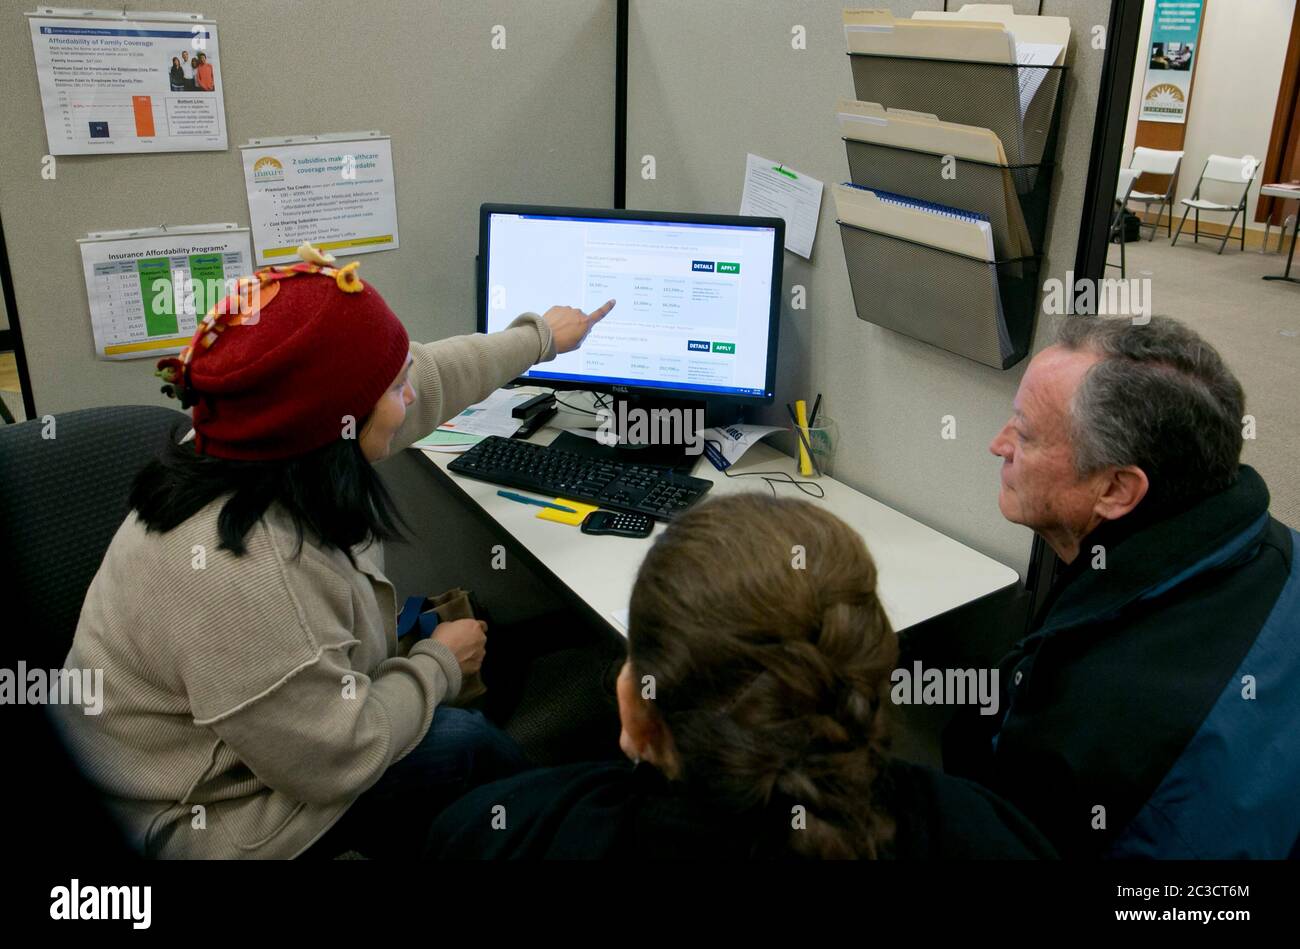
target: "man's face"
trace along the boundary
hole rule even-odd
[[[1012,522],[1030,527],[1049,541],[1082,538],[1093,526],[1097,487],[1091,478],[1078,478],[1074,470],[1067,421],[1070,401],[1088,369],[1100,359],[1095,353],[1073,352],[1055,346],[1045,349],[1032,360],[1023,377],[1013,404],[1014,414],[990,444],[990,451],[1003,459],[999,505],[1002,515]]]

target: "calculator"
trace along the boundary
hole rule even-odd
[[[597,510],[588,514],[581,524],[582,532],[594,535],[609,534],[626,537],[641,538],[649,536],[653,527],[653,519],[645,514],[606,510]]]

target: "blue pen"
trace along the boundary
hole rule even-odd
[[[529,504],[554,509],[568,513],[577,513],[576,509],[551,502],[532,498],[506,490],[498,490],[497,494],[502,497],[522,503]]]

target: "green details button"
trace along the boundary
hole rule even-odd
[[[716,273],[725,273],[738,274],[740,271],[740,264],[737,262],[716,262]]]
[[[735,342],[712,342],[712,353],[735,354]]]

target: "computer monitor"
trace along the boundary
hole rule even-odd
[[[785,222],[780,219],[723,215],[486,204],[480,208],[479,329],[487,333],[503,329],[521,312],[543,313],[552,306],[575,306],[588,313],[614,298],[616,307],[596,325],[579,349],[528,369],[519,381],[552,387],[674,399],[766,403],[774,396]]]

